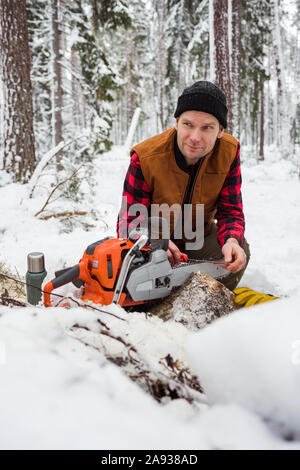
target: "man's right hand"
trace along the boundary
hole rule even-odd
[[[177,264],[180,263],[181,259],[181,253],[178,247],[170,240],[169,241],[169,246],[167,252],[168,259],[172,267],[173,266]]]

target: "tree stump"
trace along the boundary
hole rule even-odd
[[[234,301],[235,296],[233,292],[226,288],[223,284],[206,274],[191,273],[191,275],[181,287],[175,290],[166,298],[162,301],[154,303],[143,309],[152,314],[157,315],[164,320],[173,320],[182,323],[189,329],[196,331],[220,317],[238,309],[239,308]]]

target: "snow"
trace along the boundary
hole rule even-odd
[[[297,176],[297,170],[286,160],[276,160],[277,155],[270,153],[265,161],[257,167],[253,166],[244,167],[242,172],[244,181],[243,199],[246,224],[246,237],[250,244],[251,258],[248,268],[242,281],[242,285],[249,285],[256,290],[263,290],[267,293],[282,296],[290,296],[300,293],[300,267],[298,261],[300,253],[299,237],[300,217],[299,209],[300,203],[300,195],[299,180]]]
[[[6,345],[7,353],[7,365],[1,368],[2,381],[0,406],[1,410],[1,448],[114,448],[120,446],[121,441],[124,447],[135,447],[136,431],[141,435],[141,442],[146,442],[151,430],[144,426],[144,419],[150,420],[150,412],[153,418],[159,420],[160,412],[159,406],[120,373],[116,366],[102,365],[94,351],[74,342],[70,342],[59,326],[60,321],[59,316],[63,316],[62,308],[56,310],[22,312],[21,322],[19,316],[21,312],[16,312],[15,325],[9,325],[12,320],[2,319],[1,336]],[[153,441],[159,446],[158,438]],[[143,409],[150,410],[145,413]]]
[[[295,354],[299,354],[300,322],[299,309],[300,295],[289,299],[281,299],[267,305],[261,305],[238,311],[228,317],[224,317],[210,326],[196,333],[189,341],[189,355],[191,364],[197,372],[200,380],[206,392],[210,404],[237,404],[261,417],[279,435],[300,439],[300,365]],[[206,360],[201,362],[194,359],[205,356]]]
[[[258,165],[242,151],[243,197],[246,222],[246,237],[250,245],[251,257],[247,270],[240,285],[277,295],[282,299],[233,313],[194,333],[174,321],[163,321],[137,312],[127,313],[117,306],[102,309],[116,315],[80,308],[8,307],[0,306],[0,447],[4,449],[293,449],[300,449],[300,402],[299,397],[300,375],[300,327],[299,306],[300,294],[299,239],[300,221],[299,212],[300,192],[299,181],[292,164],[272,149],[266,152],[266,161]],[[102,220],[95,221],[96,227],[87,232],[79,228],[64,234],[56,219],[40,220],[33,216],[45,203],[45,194],[39,187],[30,200],[27,186],[10,183],[4,172],[0,172],[0,260],[23,275],[26,271],[27,254],[32,251],[44,252],[48,274],[45,283],[53,278],[55,270],[76,264],[89,244],[109,235],[114,235],[123,182],[130,158],[122,147],[114,147],[112,151],[100,157],[95,164],[96,193],[92,206],[102,214]],[[159,360],[167,354],[189,366],[198,376],[207,398],[193,406],[183,399],[164,401],[160,404],[127,377],[118,366],[106,360],[102,352],[107,345],[99,333],[99,319],[107,324],[114,335],[121,335],[136,348],[140,356],[154,371],[161,372]],[[66,294],[74,294],[75,288],[71,285],[61,289]],[[90,331],[73,329],[75,323],[89,327]],[[116,341],[112,347],[116,351],[122,347]]]

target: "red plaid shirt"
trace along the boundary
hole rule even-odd
[[[238,142],[237,152],[234,160],[232,163],[218,198],[216,215],[217,223],[217,234],[220,246],[222,247],[228,238],[235,238],[243,248],[244,240],[245,221],[244,219],[241,189],[240,146]],[[138,155],[134,153],[131,158],[130,164],[125,178],[122,196],[127,198],[127,208],[121,207],[118,217],[117,228],[118,237],[126,237],[128,227],[130,223],[136,216],[129,216],[127,209],[133,204],[137,203],[142,204],[149,210],[151,203],[151,193],[143,175]],[[196,173],[197,167],[201,162],[189,167],[186,167],[186,171],[193,177]],[[180,240],[173,241],[182,249]],[[189,194],[188,190],[184,203],[188,202]]]

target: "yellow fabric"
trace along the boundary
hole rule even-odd
[[[241,287],[233,290],[234,294],[236,295],[235,299],[235,303],[243,307],[249,307],[254,305],[259,304],[273,300],[278,299],[278,297],[268,294],[258,292],[250,289],[246,287]]]

